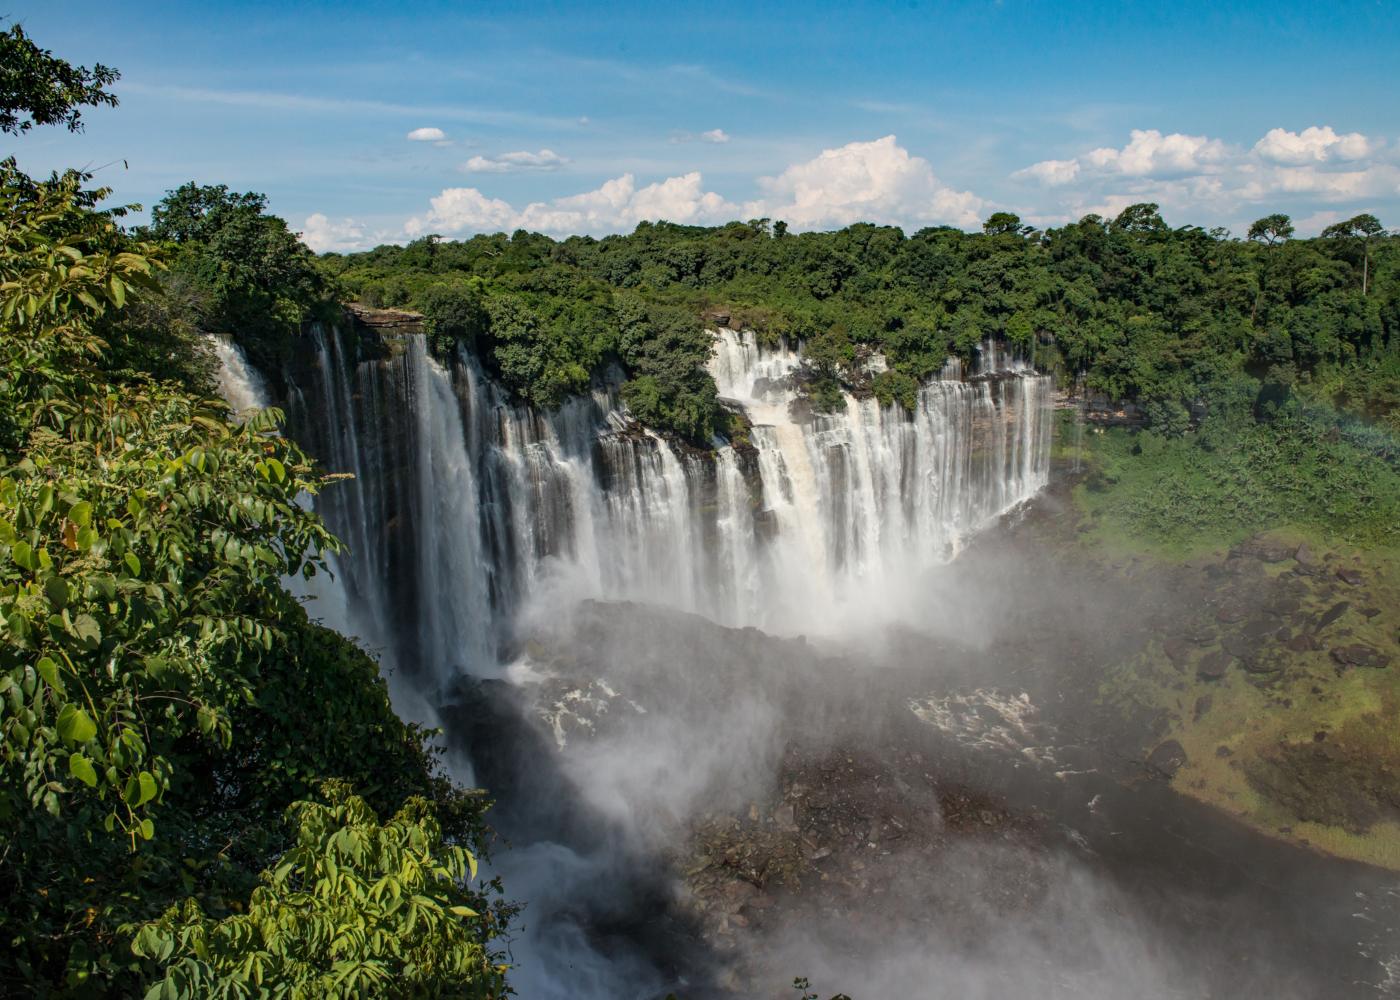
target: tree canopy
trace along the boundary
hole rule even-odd
[[[82,131],[82,107],[117,106],[119,100],[107,89],[121,77],[115,69],[99,64],[90,69],[73,65],[38,47],[24,32],[20,25],[14,24],[0,35],[0,132],[18,136],[36,125],[62,124],[72,131]]]

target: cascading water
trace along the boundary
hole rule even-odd
[[[823,632],[859,614],[865,622],[916,581],[920,569],[949,559],[964,539],[1001,512],[1032,495],[1048,481],[1050,381],[988,346],[975,374],[964,380],[955,366],[920,389],[914,413],[847,395],[839,412],[795,417],[800,351],[761,347],[750,332],[719,331],[711,367],[723,399],[743,408],[752,424],[749,445],[702,452],[667,442],[630,424],[612,389],[602,387],[548,415],[511,403],[464,353],[445,367],[429,356],[421,336],[393,340],[387,356],[358,361],[350,335],[318,331],[313,377],[292,394],[293,433],[329,469],[352,473],[355,479],[326,491],[318,508],[354,554],[342,565],[358,635],[392,650],[391,662],[418,665],[444,682],[463,671],[489,675],[516,615],[550,585],[569,586],[579,595],[661,602],[733,625],[755,625],[778,632]]]
[[[207,339],[219,363],[216,376],[219,392],[229,404],[235,414],[242,414],[251,409],[260,409],[269,406],[267,388],[261,375],[253,368],[240,348],[229,337],[221,335],[208,335]]]

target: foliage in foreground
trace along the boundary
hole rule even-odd
[[[206,916],[196,899],[187,900],[138,933],[134,950],[163,964],[166,976],[151,987],[146,1000],[188,1000],[269,995],[309,1000],[326,997],[371,995],[384,998],[499,997],[504,987],[501,971],[491,966],[468,919],[479,916],[462,884],[477,871],[470,853],[447,843],[427,801],[411,798],[389,822],[381,825],[368,805],[339,783],[326,788],[329,805],[299,802],[290,807],[298,839],[252,893],[247,912],[216,920]]]
[[[169,981],[160,959],[181,961],[183,951],[132,953],[133,934],[173,906],[216,922],[246,911],[260,870],[272,869],[268,892],[302,890],[277,873],[287,857],[304,859],[309,829],[349,843],[375,828],[367,810],[399,814],[382,835],[406,837],[405,879],[419,863],[435,886],[427,894],[471,911],[452,914],[454,927],[416,943],[415,967],[459,978],[470,995],[496,995],[501,977],[490,951],[505,912],[492,906],[489,887],[466,887],[467,853],[483,843],[482,803],[442,777],[424,732],[395,717],[374,661],[352,643],[315,624],[281,583],[286,576],[315,577],[336,540],[296,499],[322,485],[306,456],[277,431],[275,410],[235,424],[223,404],[153,378],[98,333],[119,328],[123,310],[158,293],[161,249],[124,236],[73,174],[36,184],[10,164],[0,167],[0,898],[0,992],[9,995],[133,995],[152,979]],[[336,961],[373,965],[384,939],[353,930],[336,948]],[[211,965],[199,993],[241,990],[240,980]],[[341,779],[358,789],[363,802],[334,784],[329,809],[313,801],[326,779]],[[186,357],[174,369],[195,372],[199,364]]]

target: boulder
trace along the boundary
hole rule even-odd
[[[1321,565],[1308,544],[1304,542],[1298,546],[1294,553],[1294,558],[1297,564],[1296,570],[1307,575],[1320,570]]]
[[[1243,634],[1238,634],[1225,637],[1222,642],[1222,648],[1231,655],[1243,661],[1252,660],[1257,654],[1261,645],[1257,639]]]
[[[1172,663],[1179,668],[1185,663],[1190,648],[1187,641],[1178,637],[1169,637],[1162,642],[1163,650]]]
[[[1217,611],[1215,617],[1218,622],[1228,624],[1238,622],[1242,620],[1246,617],[1247,612],[1242,606],[1234,604],[1227,604],[1221,606]]]
[[[1171,778],[1181,767],[1187,763],[1187,756],[1185,750],[1179,742],[1173,739],[1165,741],[1153,750],[1149,755],[1146,762],[1149,769],[1166,778]]]
[[[1279,630],[1280,626],[1277,621],[1267,618],[1259,618],[1248,622],[1241,630],[1243,635],[1252,639],[1261,639],[1275,635]]]
[[[1352,644],[1344,646],[1334,647],[1330,652],[1331,658],[1344,668],[1353,666],[1364,667],[1383,668],[1388,666],[1391,658],[1369,646],[1361,644]]]
[[[1335,576],[1348,585],[1353,587],[1362,585],[1364,579],[1363,575],[1356,569],[1345,567],[1339,567],[1336,571]]]
[[[1244,555],[1253,557],[1267,563],[1279,563],[1295,556],[1296,548],[1285,543],[1266,538],[1255,537],[1240,545],[1237,551]]]
[[[1299,633],[1284,643],[1284,647],[1293,652],[1306,652],[1315,651],[1321,648],[1320,644],[1312,635],[1305,633]]]
[[[1335,604],[1326,612],[1320,617],[1314,630],[1315,634],[1320,632],[1341,618],[1350,607],[1349,602],[1343,601]]]
[[[1198,664],[1196,669],[1197,675],[1200,679],[1211,681],[1218,680],[1225,676],[1231,660],[1229,654],[1218,650],[1206,655]]]

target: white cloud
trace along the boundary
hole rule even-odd
[[[639,187],[631,172],[607,181],[594,190],[517,207],[472,187],[450,188],[431,199],[429,211],[406,222],[405,233],[411,237],[432,231],[446,235],[526,229],[555,234],[601,234],[631,230],[642,220],[711,225],[739,218],[765,217],[787,221],[795,230],[836,227],[860,221],[916,226],[937,223],[976,227],[987,204],[971,192],[957,191],[939,182],[926,159],[911,156],[892,135],[870,142],[857,142],[825,151],[812,160],[790,166],[777,176],[758,180],[764,196],[740,205],[705,189],[701,173],[691,172]]]
[[[1278,128],[1272,129],[1254,145],[1253,151],[1263,159],[1276,164],[1297,166],[1332,161],[1353,161],[1363,159],[1375,150],[1373,144],[1361,132],[1338,135],[1331,126],[1305,128],[1301,133]]]
[[[519,151],[509,152],[493,156],[474,156],[461,166],[464,171],[482,173],[504,173],[534,171],[553,171],[569,163],[568,159],[549,149],[542,149],[537,152]]]
[[[417,128],[409,132],[406,137],[409,141],[422,142],[441,142],[447,139],[445,132],[441,129],[436,127],[424,127]]]
[[[700,137],[701,141],[709,143],[720,144],[728,143],[731,137],[722,129],[717,128],[701,133]]]
[[[1394,197],[1400,193],[1400,166],[1379,156],[1385,143],[1358,133],[1339,134],[1330,126],[1312,126],[1296,132],[1274,127],[1248,149],[1215,138],[1135,129],[1125,147],[1093,149],[1073,159],[1041,161],[1014,173],[1013,178],[1064,189],[1063,202],[1056,209],[1112,215],[1116,208],[1139,201],[1153,201],[1189,216],[1243,214],[1262,207],[1313,211],[1324,205]]]
[[[939,182],[927,160],[912,156],[891,135],[869,142],[855,142],[825,151],[810,161],[790,166],[778,176],[759,181],[767,196],[745,206],[745,214],[785,220],[797,228],[841,226],[861,221],[895,224],[947,223],[963,226],[976,226],[986,202],[969,192],[959,192]]]
[[[307,217],[302,227],[301,239],[309,248],[318,253],[329,252],[345,252],[367,248],[369,237],[362,224],[348,217],[335,222],[320,212]]]
[[[1042,161],[1017,171],[1011,175],[1015,178],[1023,178],[1035,180],[1048,186],[1059,186],[1072,182],[1078,174],[1080,169],[1078,160],[1051,160]]]
[[[1227,159],[1229,150],[1223,141],[1178,133],[1164,135],[1156,130],[1132,130],[1130,142],[1122,149],[1102,148],[1093,150],[1080,160],[1081,165],[1097,170],[1128,175],[1157,177],[1182,176],[1206,172]]]
[[[703,190],[701,173],[694,172],[638,188],[632,173],[607,181],[595,190],[548,201],[532,203],[517,211],[506,201],[486,197],[476,188],[452,188],[431,199],[431,210],[423,216],[410,219],[404,228],[410,237],[431,231],[447,234],[505,231],[519,228],[556,234],[603,233],[629,230],[642,220],[663,220],[680,223],[718,222],[733,217],[736,209],[717,194]]]

